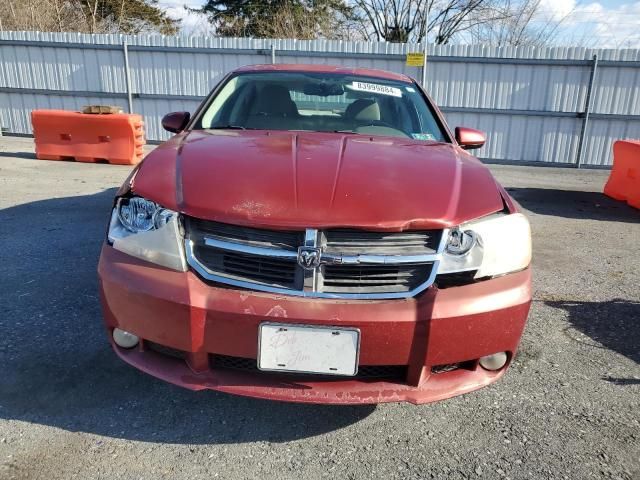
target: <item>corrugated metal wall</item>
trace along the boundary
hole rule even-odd
[[[421,50],[417,45],[364,42],[235,39],[195,37],[131,36],[28,32],[0,32],[0,121],[5,132],[31,133],[29,113],[34,108],[78,109],[89,103],[115,104],[127,109],[127,82],[123,44],[127,42],[133,110],[144,115],[148,140],[161,140],[169,137],[160,127],[161,116],[170,111],[195,109],[201,100],[224,74],[241,65],[270,62],[273,46],[277,63],[317,63],[379,68],[404,73],[419,78],[421,69],[405,66],[404,53]],[[640,50],[592,50],[581,48],[501,48],[477,46],[430,46],[426,87],[445,113],[451,126],[463,125],[487,131],[488,144],[477,153],[479,157],[495,161],[576,163],[588,90],[596,54],[598,61],[592,92],[592,109],[584,140],[583,164],[601,166],[611,164],[611,142],[620,138],[640,138]]]

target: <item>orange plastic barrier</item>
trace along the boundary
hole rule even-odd
[[[630,140],[619,140],[614,143],[613,150],[614,153],[613,166],[610,176],[604,188],[604,194],[615,199],[625,201],[630,205],[636,208],[640,209],[640,141]]]
[[[35,137],[36,155],[37,159],[56,160],[75,160],[81,162],[108,162],[114,164],[132,165],[141,161],[145,142],[142,116],[135,114],[111,114],[99,115],[59,110],[33,110],[32,115],[33,132]]]

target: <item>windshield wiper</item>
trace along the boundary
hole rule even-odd
[[[332,132],[336,133],[349,134],[359,135],[360,134],[353,130],[335,130]]]
[[[219,126],[213,126],[209,128],[214,130],[217,129],[228,129],[243,130],[247,130],[247,128],[243,126],[237,125],[221,125]]]

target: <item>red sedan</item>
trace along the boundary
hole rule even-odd
[[[275,400],[338,404],[406,401],[417,404],[443,399],[483,387],[502,376],[513,359],[524,328],[531,301],[531,247],[529,223],[483,164],[466,152],[485,143],[482,132],[460,127],[452,134],[438,109],[415,81],[403,75],[381,71],[312,65],[244,66],[223,78],[193,115],[183,111],[166,115],[162,126],[177,134],[146,157],[118,191],[98,268],[105,322],[114,350],[125,362],[161,379],[193,390],[208,389]]]

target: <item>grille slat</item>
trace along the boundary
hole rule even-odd
[[[323,278],[323,291],[338,293],[360,292],[370,288],[379,291],[386,289],[395,292],[410,291],[425,281],[430,276],[432,264],[409,264],[407,265],[395,265],[375,266],[361,265],[356,267],[350,266],[348,270],[335,266],[325,266]]]
[[[289,278],[281,275],[271,275],[263,273],[257,272],[252,272],[248,274],[246,270],[244,271],[239,270],[235,269],[226,269],[226,272],[230,275],[234,275],[240,277],[246,277],[250,275],[254,280],[258,280],[267,283],[279,284],[283,282],[288,280],[293,281],[293,277]]]
[[[324,285],[353,285],[354,283],[358,285],[394,285],[400,283],[395,279],[371,279],[363,278],[353,279],[337,278],[329,281],[325,280]]]
[[[211,366],[214,370],[219,369],[242,371],[249,373],[259,373],[267,375],[284,375],[303,379],[316,380],[324,378],[328,378],[335,380],[336,376],[329,376],[299,373],[293,372],[266,372],[262,371],[257,368],[257,360],[248,358],[224,355],[212,354],[210,357]],[[378,379],[404,381],[407,374],[407,365],[376,365],[372,366],[360,365],[356,376],[347,378],[366,379]]]
[[[191,227],[195,230],[222,240],[235,242],[240,241],[245,244],[270,248],[276,248],[296,250],[298,246],[302,244],[304,240],[304,232],[290,231],[267,230],[231,225],[192,218],[189,221]]]
[[[316,277],[315,292],[336,295],[389,294],[399,297],[424,285],[431,276],[433,261],[428,256],[436,253],[442,237],[442,231],[376,232],[351,229],[330,229],[318,232],[312,231],[312,238],[317,238],[314,246],[320,249],[321,254],[331,254],[334,258],[344,256],[386,256],[385,263],[355,264],[351,261],[346,263],[323,264],[311,273]],[[248,289],[254,284],[259,291],[259,286],[283,288],[297,295],[310,288],[311,282],[304,282],[309,276],[296,261],[296,255],[289,253],[279,256],[269,255],[270,251],[295,252],[304,244],[306,232],[255,229],[189,218],[185,222],[188,237],[192,244],[193,255],[206,271],[217,276],[210,279],[224,282],[226,278],[247,283]],[[419,263],[393,263],[395,256],[427,257]],[[206,238],[216,239],[227,244],[204,243]],[[261,247],[252,251],[238,251],[245,247]]]
[[[225,266],[231,269],[247,270],[249,274],[256,265],[256,261],[238,261],[237,258],[230,255],[224,255],[224,262]],[[287,274],[291,268],[291,264],[280,265],[264,262],[259,262],[259,268],[261,272],[270,272],[276,274]]]
[[[248,255],[211,248],[201,244],[196,247],[195,252],[198,259],[211,271],[224,276],[239,280],[289,288],[295,288],[296,272],[297,264],[290,261],[252,255]]]
[[[410,255],[431,254],[437,251],[441,235],[440,231],[405,232],[398,233],[375,232],[346,229],[325,230],[326,247],[327,251],[332,253],[355,254],[362,253],[384,255]]]
[[[355,272],[346,272],[339,269],[334,269],[337,271],[330,274],[334,275],[338,275],[342,278],[353,279],[363,278],[363,276],[367,278],[376,279],[400,278],[411,277],[416,273],[413,271],[397,271],[385,273],[383,272],[361,272],[363,271]],[[363,268],[366,270],[366,267]]]
[[[272,277],[276,279],[281,278],[293,277],[294,274],[291,274],[287,272],[275,271],[270,270],[261,268],[258,263],[256,269],[246,268],[241,268],[227,265],[225,270],[229,272],[233,272],[240,275],[251,275],[256,274],[267,277]]]
[[[386,276],[374,275],[369,275],[365,272],[358,275],[343,275],[342,272],[332,272],[328,274],[325,274],[325,285],[328,281],[353,282],[363,282],[367,281],[372,282],[394,282],[406,280],[410,281],[414,274],[401,276],[397,274],[390,274]]]

